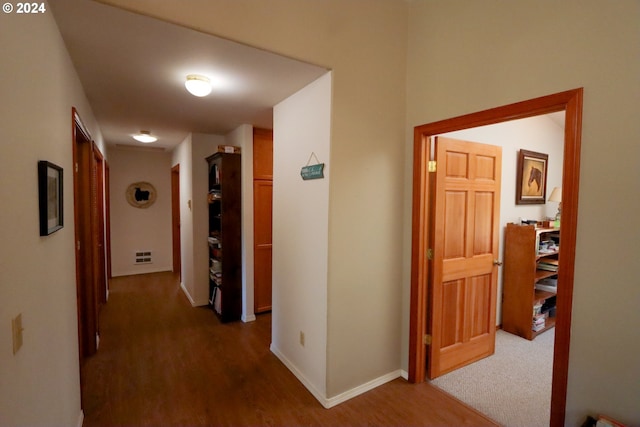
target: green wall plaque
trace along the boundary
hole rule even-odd
[[[301,176],[303,180],[322,179],[324,178],[323,170],[324,166],[324,163],[314,164],[316,165],[305,166],[301,168]]]

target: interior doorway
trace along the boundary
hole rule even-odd
[[[74,205],[76,281],[80,377],[81,389],[84,383],[82,369],[86,358],[96,353],[99,343],[99,306],[106,298],[106,265],[104,231],[104,194],[103,190],[104,178],[103,156],[92,140],[77,111],[72,108],[72,133]]]
[[[580,88],[547,96],[416,127],[414,133],[414,156],[412,258],[410,318],[409,378],[410,382],[421,382],[425,380],[426,362],[430,349],[425,338],[428,334],[427,325],[431,323],[427,306],[430,290],[428,283],[430,267],[427,255],[429,240],[429,197],[432,190],[432,179],[427,171],[431,154],[430,137],[449,132],[565,110],[564,152],[562,186],[564,190],[562,198],[563,212],[563,244],[559,252],[564,264],[557,280],[562,284],[557,295],[557,316],[554,347],[551,407],[551,425],[563,425],[565,416],[571,312],[576,238],[582,103],[583,89]]]

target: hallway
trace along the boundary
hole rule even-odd
[[[286,367],[269,351],[270,337],[270,315],[261,315],[256,322],[221,324],[211,310],[205,307],[191,308],[172,273],[155,273],[146,275],[118,277],[111,280],[109,302],[102,308],[100,349],[96,355],[88,359],[84,369],[83,403],[86,426],[167,426],[312,425],[316,426],[357,425],[490,426],[497,425],[428,384],[413,385],[400,378],[330,409],[323,408]]]

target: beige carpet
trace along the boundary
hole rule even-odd
[[[435,379],[430,382],[507,427],[540,427],[549,425],[552,371],[554,328],[529,341],[498,329],[496,336],[496,351],[494,355]]]

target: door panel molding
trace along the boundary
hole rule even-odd
[[[560,249],[563,265],[558,278],[563,284],[557,295],[557,315],[554,351],[550,425],[563,426],[565,417],[571,319],[578,209],[579,176],[582,118],[583,88],[571,90],[448,119],[414,127],[412,235],[409,359],[409,381],[415,383],[424,381],[426,372],[426,348],[424,337],[431,326],[427,314],[427,279],[430,273],[427,257],[427,245],[432,218],[428,215],[430,194],[433,190],[433,183],[428,174],[428,162],[432,156],[431,137],[439,134],[561,111],[565,110],[565,129],[563,175],[562,183],[563,189],[563,244]]]
[[[502,148],[497,146],[453,139],[438,136],[430,146],[436,149],[437,168],[431,176],[435,181],[435,192],[430,192],[435,204],[427,214],[434,218],[434,226],[429,229],[433,259],[429,276],[428,295],[430,295],[427,306],[431,326],[427,331],[432,338],[427,353],[427,375],[431,379],[493,354],[495,347],[497,276],[497,269],[493,262],[498,255],[500,180],[496,171],[501,169]],[[484,200],[489,193],[491,203],[477,203],[479,193]],[[478,282],[488,284],[484,292],[476,292]],[[493,172],[487,173],[487,157],[491,158]],[[485,327],[481,333],[473,333],[479,328]],[[479,247],[488,248],[483,252],[478,252]],[[481,236],[485,241],[478,244]]]

